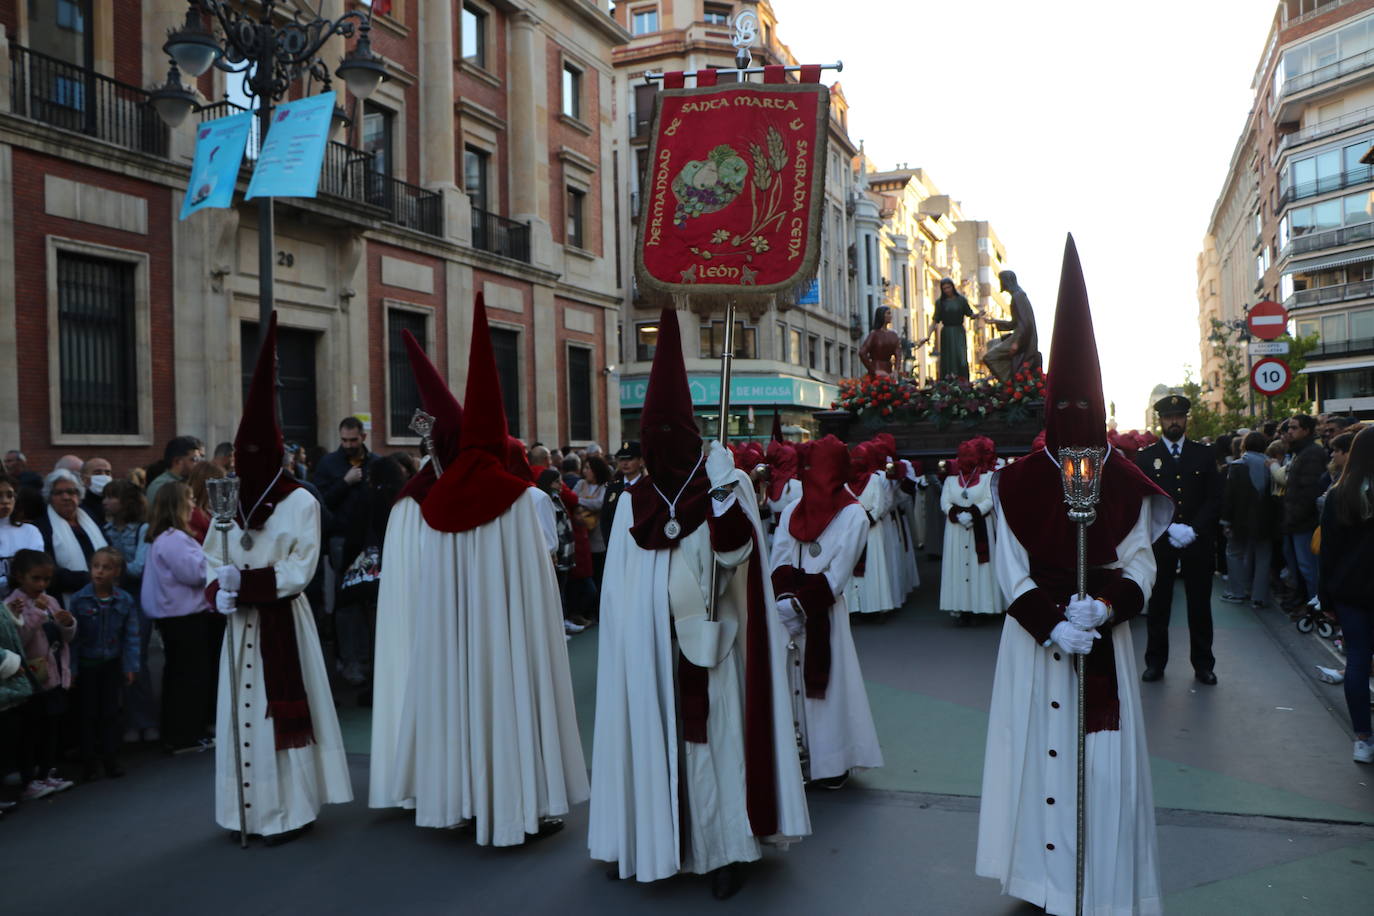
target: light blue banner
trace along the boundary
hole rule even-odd
[[[335,92],[330,91],[280,105],[275,112],[244,199],[263,197],[316,197],[335,101]]]
[[[250,111],[199,124],[191,174],[180,215],[181,220],[187,219],[190,214],[204,208],[226,208],[232,205],[233,194],[254,115]]]
[[[800,378],[776,376],[731,376],[731,405],[775,405],[826,409],[838,397],[838,390],[835,386]],[[688,379],[693,405],[701,407],[719,406],[720,380],[718,375],[692,375]],[[636,409],[643,406],[648,384],[647,376],[621,380],[620,386],[621,408]]]

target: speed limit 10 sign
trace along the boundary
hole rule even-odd
[[[1264,358],[1255,363],[1251,372],[1251,383],[1254,390],[1266,396],[1272,397],[1283,393],[1292,383],[1292,371],[1285,361],[1275,358]]]

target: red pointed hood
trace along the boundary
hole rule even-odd
[[[796,448],[788,443],[775,440],[769,442],[766,459],[770,467],[770,474],[768,488],[768,498],[775,501],[781,498],[785,486],[788,481],[797,477],[799,465],[799,460]]]
[[[470,530],[496,519],[507,510],[531,483],[507,471],[508,430],[499,378],[497,373],[483,295],[479,293],[474,304],[473,327],[464,402],[468,405],[462,420],[457,459],[443,473],[424,500],[422,511],[428,524],[438,530],[452,533]]]
[[[703,523],[709,510],[709,483],[705,473],[701,435],[696,424],[681,343],[677,314],[671,309],[662,310],[655,353],[642,413],[640,439],[648,479],[630,489],[635,521],[630,532],[642,549],[671,549]],[[679,538],[667,538],[663,530],[671,515],[680,525]]]
[[[1065,247],[1050,355],[1050,367],[1045,404],[1046,448],[1054,456],[1061,447],[1106,446],[1106,413],[1100,366],[1091,313],[1080,262],[1073,238],[1069,234]]]
[[[398,498],[410,497],[421,503],[437,479],[434,467],[434,457],[442,468],[450,466],[457,459],[462,420],[462,409],[445,380],[409,330],[403,330],[402,334],[424,411],[434,417],[434,426],[431,434],[435,455],[403,488]]]
[[[283,498],[297,487],[292,475],[283,473],[284,439],[277,417],[276,364],[277,315],[273,311],[266,333],[263,337],[241,420],[234,441],[236,475],[239,479],[240,523],[250,529],[260,529]]]
[[[640,438],[646,470],[658,486],[670,495],[683,485],[702,453],[702,438],[696,422],[683,355],[678,318],[674,310],[665,308],[661,313],[655,353],[642,413]]]
[[[848,482],[856,495],[861,494],[875,468],[871,443],[862,443],[850,450],[849,472],[850,477]]]
[[[789,521],[788,530],[797,541],[810,542],[818,539],[835,516],[846,506],[857,501],[845,487],[851,474],[849,450],[833,434],[811,442],[799,471],[802,487],[802,495]]]

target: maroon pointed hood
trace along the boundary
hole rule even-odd
[[[664,309],[661,314],[656,348],[642,413],[640,439],[647,478],[631,489],[635,522],[630,532],[643,549],[671,548],[697,528],[706,518],[709,484],[705,472],[702,447],[703,441],[696,423],[682,348],[678,319],[674,309]],[[667,538],[662,529],[671,516],[676,518],[682,531],[677,539]],[[669,503],[675,500],[675,516],[670,512]]]
[[[470,530],[496,519],[506,511],[531,484],[507,471],[508,428],[483,296],[479,292],[475,302],[467,381],[464,401],[467,406],[462,419],[457,459],[443,473],[424,500],[422,511],[428,524],[438,530],[452,533]]]
[[[1045,405],[1046,449],[1055,456],[1061,447],[1106,446],[1106,412],[1099,359],[1088,298],[1074,239],[1069,234],[1065,247],[1051,348]]]
[[[802,495],[789,521],[788,530],[797,541],[812,542],[818,539],[836,515],[846,506],[857,501],[846,488],[851,472],[849,451],[842,442],[832,435],[811,442],[802,461],[799,474],[802,485]]]
[[[402,334],[424,411],[435,418],[431,436],[434,452],[432,458],[403,488],[398,498],[410,497],[421,503],[437,479],[434,460],[443,468],[450,466],[457,459],[462,420],[462,409],[443,377],[409,330],[403,330]]]
[[[797,449],[791,444],[776,439],[769,442],[765,458],[770,468],[770,473],[767,490],[769,499],[775,501],[781,498],[787,482],[798,476],[799,458]]]
[[[298,486],[293,476],[282,472],[284,453],[284,438],[277,418],[276,363],[277,316],[274,310],[262,341],[240,423],[234,441],[236,475],[239,479],[240,522],[246,529],[260,529],[283,498]]]

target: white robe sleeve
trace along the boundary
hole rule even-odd
[[[274,571],[278,597],[283,598],[296,595],[304,591],[311,581],[318,565],[320,546],[320,505],[306,490],[299,490],[303,497],[289,498],[277,507],[276,513],[290,507],[289,528],[293,535],[286,554],[276,559],[272,565]]]
[[[558,541],[555,515],[551,496],[544,492],[544,499],[533,500],[543,536],[547,552],[551,554],[556,552],[558,548]]]
[[[994,502],[991,485],[986,472],[983,476],[979,483],[979,486],[975,494],[976,500],[975,504],[980,513],[985,517],[989,515],[994,507]]]
[[[942,515],[948,515],[948,513],[953,506],[953,490],[952,485],[957,486],[957,482],[952,478],[948,478],[942,487],[940,495],[940,506]]]
[[[827,528],[827,532],[838,529],[838,545],[828,564],[825,573],[833,594],[839,596],[848,585],[861,552],[867,544],[867,521],[861,511],[850,511],[846,507],[835,517]]]

